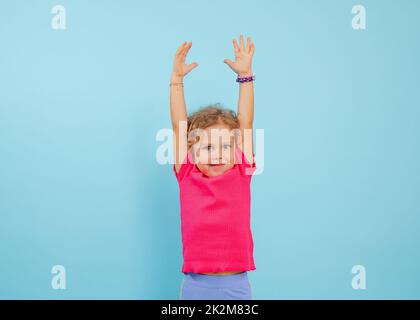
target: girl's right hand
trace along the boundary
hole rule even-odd
[[[194,62],[190,64],[186,64],[185,61],[187,55],[192,45],[192,42],[184,42],[178,49],[175,55],[175,57],[173,63],[172,79],[175,81],[181,81],[186,74],[187,74],[193,69],[198,66],[198,63]]]

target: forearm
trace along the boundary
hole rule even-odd
[[[170,85],[170,108],[172,125],[174,129],[179,128],[180,121],[187,121],[187,113],[183,85],[177,84],[173,85]],[[183,79],[184,78],[172,75],[171,78],[170,83],[174,84],[175,83],[183,83]]]
[[[239,89],[238,112],[238,118],[240,125],[242,129],[248,129],[252,128],[253,124],[254,114],[254,88],[252,80],[251,82],[245,82],[239,84]]]
[[[173,68],[170,80],[170,110],[174,136],[174,148],[175,168],[178,173],[180,169],[180,164],[184,159],[187,153],[187,124],[188,118],[184,94],[183,81],[184,76],[190,72],[193,69],[198,66],[198,63],[194,62],[190,64],[185,64],[185,59],[192,44],[192,42],[184,42],[177,50],[173,63]]]

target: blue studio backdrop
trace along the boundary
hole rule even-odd
[[[185,78],[186,105],[190,111],[218,101],[233,110],[237,107],[238,89],[234,74],[222,61],[233,58],[232,39],[242,34],[251,36],[255,46],[253,69],[255,76],[255,128],[264,130],[264,141],[254,147],[262,173],[252,178],[252,228],[254,237],[256,270],[249,273],[254,299],[357,299],[420,298],[420,181],[419,177],[420,99],[419,81],[420,75],[420,1],[407,0],[396,3],[390,0],[207,1],[98,1],[64,0],[59,2],[42,0],[33,1],[1,0],[0,8],[0,299],[179,299],[182,257],[178,186],[170,164],[160,165],[155,154],[162,143],[155,138],[160,129],[170,128],[169,99],[169,81],[173,56],[180,42],[193,41],[188,62],[197,61],[200,65]],[[366,28],[354,29],[352,7],[362,4],[366,13]],[[53,28],[56,4],[65,8],[65,29]],[[61,266],[65,272],[65,289],[54,288],[55,266]],[[365,288],[354,287],[354,266],[363,266]]]

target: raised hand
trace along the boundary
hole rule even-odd
[[[244,42],[243,35],[240,35],[239,42],[239,47],[236,39],[233,39],[234,50],[235,54],[235,60],[234,62],[228,59],[225,59],[224,62],[236,73],[240,76],[245,76],[252,75],[252,58],[255,50],[254,43],[252,43],[250,37],[247,37],[247,42],[245,47]]]
[[[183,77],[187,74],[193,69],[198,66],[198,63],[194,62],[190,64],[186,64],[185,61],[187,55],[192,45],[192,42],[186,42],[186,41],[178,48],[174,58],[173,64],[172,79],[182,80]]]

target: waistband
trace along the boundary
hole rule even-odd
[[[249,272],[245,271],[237,274],[225,275],[208,275],[196,273],[190,273],[192,272],[185,273],[185,281],[198,285],[202,286],[213,287],[230,287],[236,285],[244,284],[248,284],[248,273]]]

